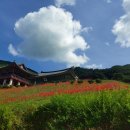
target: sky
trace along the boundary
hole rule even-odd
[[[25,2],[24,0],[0,0],[0,59],[3,60],[15,61],[18,63],[23,63],[27,66],[39,72],[42,71],[49,71],[62,69],[73,66],[78,66],[86,68],[107,68],[111,67],[115,65],[121,65],[130,64],[130,0],[29,0]]]

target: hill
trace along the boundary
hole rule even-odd
[[[12,62],[8,61],[0,60],[0,68],[4,67],[10,64]]]
[[[130,64],[126,64],[128,65],[121,66],[117,65],[110,68],[104,69],[90,69],[78,67],[75,68],[75,72],[78,76],[80,79],[107,79],[111,80],[112,79],[121,81],[126,82],[130,82]]]

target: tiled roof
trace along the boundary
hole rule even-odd
[[[38,74],[38,76],[46,76],[59,74],[65,73],[69,71],[70,71],[70,67],[69,69],[60,70],[56,71],[44,72]]]
[[[30,73],[34,74],[38,74],[39,73],[27,67],[23,64],[17,64],[20,68]]]

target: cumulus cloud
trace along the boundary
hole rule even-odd
[[[13,47],[11,44],[9,47],[10,48],[9,50],[11,54],[15,54],[13,53],[16,52],[20,55],[23,56],[30,58],[41,60],[51,60],[53,61],[66,63],[68,66],[73,65],[78,66],[87,62],[89,58],[84,54],[84,51],[89,48],[89,46],[85,40],[81,35],[81,33],[83,29],[79,21],[74,20],[72,14],[61,8],[58,8],[54,6],[50,6],[48,7],[44,7],[40,9],[40,10],[36,12],[28,13],[25,17],[21,18],[16,22],[15,27],[15,31],[17,35],[23,39],[23,40],[17,47]],[[77,49],[82,51],[83,53],[82,55],[78,55],[75,53]]]
[[[130,12],[130,0],[123,0],[123,7],[126,12]]]
[[[116,38],[115,42],[119,44],[120,44],[121,47],[128,47],[126,48],[130,47],[130,0],[123,0],[123,7],[125,11],[125,14],[119,18],[119,21],[118,19],[113,27],[112,31],[113,33],[116,37]]]
[[[87,65],[84,67],[91,69],[102,69],[103,67],[101,63],[100,65],[94,64],[90,64],[92,65]]]
[[[56,6],[61,7],[59,6],[66,5],[75,5],[76,1],[77,0],[55,0],[55,2]]]
[[[12,54],[14,56],[18,56],[18,52],[16,50],[11,43],[10,45],[9,43],[8,49],[10,54]]]

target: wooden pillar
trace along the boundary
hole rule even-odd
[[[8,80],[4,79],[3,84],[4,85],[6,85],[6,81]]]

